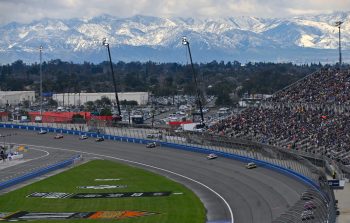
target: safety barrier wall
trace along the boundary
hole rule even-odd
[[[10,180],[3,182],[0,183],[0,190],[7,188],[14,185],[18,184],[27,180],[32,179],[36,177],[40,176],[53,171],[59,169],[66,167],[72,164],[78,159],[82,156],[78,155],[67,160],[54,164],[44,168],[39,169],[35,171],[24,175],[19,177],[14,178]]]
[[[90,132],[74,130],[74,129],[69,130],[69,129],[46,126],[37,126],[16,124],[6,123],[0,123],[0,128],[7,128],[29,130],[35,131],[46,130],[47,132],[60,133],[75,135],[86,135],[89,137],[101,137],[105,139],[114,140],[124,142],[144,144],[157,141],[160,146],[189,151],[201,153],[205,154],[214,153],[222,157],[233,159],[244,162],[254,162],[258,165],[272,170],[291,177],[305,184],[310,186],[325,200],[327,200],[330,205],[326,205],[330,212],[331,213],[333,210],[331,206],[333,206],[332,202],[329,198],[329,194],[320,187],[315,180],[308,177],[292,169],[285,167],[266,161],[242,155],[234,154],[228,152],[215,150],[215,147],[211,147],[205,148],[205,145],[181,144],[183,142],[176,142],[174,143],[151,139],[138,138],[132,137],[115,135],[105,134],[101,134]],[[335,215],[330,213],[333,217],[329,217],[329,223],[335,222]],[[1,190],[1,184],[0,187]]]

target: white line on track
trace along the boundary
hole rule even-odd
[[[228,209],[230,213],[231,222],[229,223],[234,223],[234,219],[232,210],[230,206],[226,200],[217,192],[208,186],[198,181],[191,178],[175,172],[165,169],[147,164],[139,162],[111,156],[101,154],[86,152],[78,150],[64,149],[65,148],[51,147],[35,145],[31,145],[27,144],[29,146],[58,150],[63,151],[76,152],[90,155],[95,156],[97,156],[109,158],[122,161],[139,165],[163,171],[183,178],[196,183],[207,189],[213,193],[217,196],[224,202]],[[44,151],[46,150],[41,150]]]
[[[34,158],[35,159],[30,159],[30,161],[31,161],[43,158],[50,155],[50,153],[48,151],[35,148],[30,148],[33,150],[41,151],[46,153],[46,154],[40,157]]]

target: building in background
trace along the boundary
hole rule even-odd
[[[265,100],[271,97],[272,97],[272,95],[264,94],[252,94],[244,93],[243,96],[238,103],[241,108],[246,107],[253,106],[260,103],[263,100]]]
[[[0,106],[3,106],[7,104],[12,105],[16,105],[25,101],[29,101],[30,104],[34,102],[35,100],[35,92],[33,91],[0,91]]]
[[[77,106],[82,105],[87,102],[90,101],[94,101],[99,100],[103,97],[107,97],[108,98],[114,103],[115,103],[115,93],[107,93],[100,92],[96,93],[67,93],[53,94],[52,97],[53,100],[57,101],[59,106],[70,106],[74,105]],[[122,93],[118,93],[118,97],[120,102],[125,101],[123,100],[130,101],[135,101],[140,105],[144,105],[148,103],[149,96],[149,92],[124,92]]]

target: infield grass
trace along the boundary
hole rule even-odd
[[[129,210],[154,212],[159,214],[154,215],[120,220],[90,219],[44,220],[37,220],[32,222],[62,222],[92,222],[149,223],[205,223],[205,210],[203,205],[195,194],[184,186],[169,179],[141,169],[110,161],[102,160],[94,160],[61,173],[11,192],[4,195],[0,196],[0,212],[13,212],[17,211],[40,212],[84,212],[107,211],[122,211]],[[77,193],[107,193],[130,192],[161,192],[164,191],[169,191],[183,194],[171,194],[170,196],[160,197],[122,198],[70,199],[72,198],[59,199],[37,198],[27,197],[27,195],[37,192],[54,192]],[[80,189],[79,186],[93,186],[95,185],[126,185],[126,188],[97,190],[95,189]],[[119,178],[119,181],[97,181],[94,179],[109,179],[111,178]]]

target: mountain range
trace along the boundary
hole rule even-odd
[[[8,24],[0,25],[0,63],[4,64],[19,60],[29,63],[39,62],[39,46],[43,45],[43,60],[58,59],[80,63],[85,61],[92,62],[99,62],[108,60],[107,50],[102,44],[102,39],[106,37],[110,47],[113,61],[147,61],[188,63],[189,57],[186,49],[181,42],[181,37],[186,36],[190,44],[191,51],[194,62],[225,61],[255,62],[259,61],[305,63],[315,62],[334,63],[338,61],[338,28],[334,25],[336,21],[344,21],[341,28],[343,56],[343,62],[350,62],[350,12],[333,12],[335,13],[307,16],[303,16],[288,18],[261,18],[244,16],[236,17],[208,19],[180,18],[164,18],[138,15],[128,18],[120,18],[104,14],[93,18],[58,19],[43,19],[24,24],[13,22]]]

